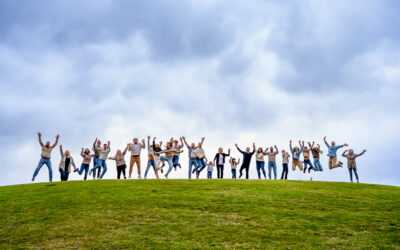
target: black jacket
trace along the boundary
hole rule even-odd
[[[218,163],[219,155],[221,154],[217,153],[214,158],[215,164],[218,165],[220,165]],[[226,154],[227,153],[222,153],[223,159],[223,165],[225,162],[225,157],[230,156],[230,153]]]

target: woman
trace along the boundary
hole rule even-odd
[[[101,169],[99,168],[103,167],[103,169],[102,173],[100,177],[100,179],[102,179],[107,171],[107,167],[106,162],[108,155],[110,151],[110,141],[108,141],[108,144],[104,144],[99,156],[98,162],[96,166],[89,171],[89,175],[90,175],[97,169]]]
[[[160,164],[160,157],[155,155],[154,154],[155,150],[160,151],[162,150],[160,148],[156,149],[155,141],[155,137],[152,144],[150,144],[150,136],[148,136],[148,156],[147,169],[146,167],[144,178],[147,179],[147,175],[150,168],[151,167],[153,168],[156,178],[159,179],[158,173],[158,169]],[[156,164],[156,157],[157,159],[157,165]],[[160,144],[162,143],[161,141]],[[157,167],[156,169],[156,165]]]
[[[299,140],[299,144],[303,152],[303,156],[304,160],[303,165],[304,163],[304,168],[303,173],[305,173],[307,169],[307,165],[309,165],[308,172],[309,174],[310,172],[310,171],[314,169],[314,167],[311,162],[310,159],[310,149],[308,147],[304,146],[304,141],[300,142]]]
[[[276,145],[274,145],[274,146],[276,150],[275,152],[273,148],[271,145],[269,153],[268,151],[267,153],[268,157],[268,174],[270,181],[271,179],[271,168],[274,172],[274,178],[276,181],[277,177],[277,172],[276,159],[276,155],[279,154],[279,151]]]
[[[172,146],[172,143],[167,143],[167,148],[164,150],[158,152],[154,152],[155,155],[160,155],[164,153],[165,155],[166,156],[161,156],[160,159],[163,163],[166,161],[168,162],[169,168],[165,176],[165,178],[168,178],[168,176],[171,171],[173,167],[172,157],[173,159],[173,157],[177,152]],[[180,153],[184,152],[183,151],[183,150],[181,151],[177,151]]]
[[[85,170],[84,180],[87,180],[88,170],[89,172],[89,167],[91,160],[95,155],[94,154],[90,154],[90,150],[87,148],[84,150],[82,147],[81,155],[83,158],[83,160],[80,169],[75,169],[74,171],[79,173],[77,174],[81,175]]]
[[[314,140],[311,145],[310,141],[309,143],[308,141],[309,148],[310,146],[311,151],[314,161],[314,170],[317,171],[321,171],[322,173],[323,169],[322,166],[320,162],[320,154],[323,154],[323,152],[320,148],[320,146],[318,143],[316,148],[315,146],[314,148]]]
[[[120,179],[122,173],[124,177],[125,180],[126,178],[126,171],[125,173],[126,168],[125,155],[128,149],[129,144],[127,146],[123,152],[120,151],[122,150],[117,150],[117,152],[115,156],[113,157],[109,157],[108,159],[117,161],[116,162],[117,170],[117,179]]]
[[[222,148],[219,148],[217,153],[214,158],[214,163],[217,167],[217,177],[218,179],[222,179],[223,177],[223,173],[225,161],[225,157],[230,156],[230,149],[228,149],[228,154],[224,153]]]
[[[303,167],[300,160],[300,157],[302,150],[301,150],[297,147],[292,148],[292,142],[290,139],[290,144],[289,144],[292,155],[292,170],[295,171],[296,169],[296,165],[302,172],[303,168]]]
[[[240,163],[240,157],[236,163],[236,159],[231,157],[230,158],[229,162],[231,165],[232,179],[236,179],[236,171],[237,167]]]
[[[288,170],[288,166],[289,162],[290,154],[288,153],[284,150],[282,150],[282,164],[283,168],[282,172],[281,179],[283,179],[287,180]]]
[[[196,171],[196,177],[198,180],[200,172],[207,166],[206,161],[207,161],[207,157],[205,155],[204,149],[202,148],[205,138],[203,137],[201,141],[202,142],[199,142],[198,146],[194,152],[193,152],[196,158],[196,166],[194,170],[192,171]]]
[[[62,148],[62,145],[58,146],[60,147],[61,161],[59,165],[59,169],[61,177],[61,181],[67,181],[71,170],[71,165],[73,166],[76,171],[76,167],[73,159],[70,155],[70,153],[67,149],[65,152],[65,155]]]
[[[359,178],[357,172],[357,165],[355,159],[360,156],[364,154],[367,150],[364,149],[360,154],[354,154],[354,153],[353,149],[350,149],[348,154],[346,154],[348,150],[344,151],[342,155],[343,157],[347,158],[348,164],[348,168],[351,182],[353,183],[352,171],[354,174],[357,180],[357,183],[359,183]]]
[[[264,176],[264,179],[266,179],[266,175],[264,166],[265,166],[264,156],[268,154],[266,153],[268,150],[267,148],[264,153],[263,149],[260,147],[259,147],[256,153],[256,167],[258,175],[258,178],[261,179],[261,175],[260,170],[261,169]]]

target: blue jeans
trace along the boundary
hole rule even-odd
[[[204,159],[204,158],[202,159],[196,159],[196,169],[195,167],[196,173],[196,177],[198,180],[200,172],[206,167],[206,163]]]
[[[260,170],[262,170],[264,177],[264,178],[266,177],[265,168],[264,169],[265,162],[261,161],[256,161],[256,167],[258,175],[258,178],[261,179],[261,174]]]
[[[231,169],[232,175],[232,179],[236,179],[236,169]]]
[[[36,177],[40,170],[43,165],[46,164],[47,168],[48,166],[49,174],[49,180],[52,181],[52,167],[50,159],[42,158],[41,158],[36,169],[35,170],[33,176],[33,178],[37,178]]]
[[[189,179],[191,179],[192,166],[194,165],[196,169],[196,159],[189,158],[189,171],[188,176],[189,174]]]
[[[169,166],[169,168],[166,174],[167,177],[171,171],[173,167],[173,164],[172,159],[165,156],[161,156],[160,159],[162,162],[163,162],[167,161]]]
[[[61,180],[62,181],[67,181],[69,176],[69,173],[64,170],[60,169],[59,169]]]
[[[271,178],[271,169],[273,169],[274,173],[274,178],[276,181],[277,177],[277,171],[276,162],[268,162],[268,176],[270,180]]]
[[[97,161],[97,165],[93,168],[92,169],[94,175],[96,169],[99,169],[98,171],[100,171],[101,166],[102,168],[103,166],[103,170],[101,176],[100,174],[100,178],[101,180],[107,171],[107,166],[105,160],[99,159]]]
[[[321,164],[319,160],[318,159],[314,159],[314,167],[315,165],[314,170],[317,171],[323,171],[322,165]]]
[[[212,179],[212,171],[208,171],[207,176],[208,179]]]
[[[87,164],[82,163],[80,169],[77,170],[79,171],[77,171],[80,176],[83,172],[84,170],[85,172],[84,181],[85,179],[86,181],[89,168],[89,165]]]
[[[352,183],[353,181],[352,171],[353,171],[357,181],[359,181],[359,178],[357,173],[357,169],[355,168],[348,168],[350,176],[350,179]]]
[[[98,157],[94,157],[93,160],[93,167],[96,167],[98,163],[99,158]],[[97,173],[97,177],[101,177],[100,176],[101,169],[96,169],[98,170]],[[96,170],[93,171],[93,176],[96,176]]]
[[[155,165],[155,161],[153,160],[148,160],[147,167],[145,171],[145,173],[144,177],[146,178],[149,170],[152,165],[154,172],[154,173],[156,172]]]
[[[304,170],[303,171],[305,172],[307,168],[307,165],[311,166],[309,168],[309,170],[313,170],[314,169],[315,170],[310,160],[304,160]]]
[[[179,156],[173,156],[172,161],[173,161],[173,165],[176,169],[177,166],[181,167],[180,163],[179,162]]]

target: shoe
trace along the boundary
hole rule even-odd
[[[310,173],[311,169],[312,168],[308,169],[308,173]]]
[[[161,167],[161,173],[163,173],[163,169]]]
[[[337,162],[341,165],[343,165],[343,163],[341,161]]]
[[[125,179],[127,179],[125,175],[124,178]]]
[[[34,178],[32,178],[32,182],[34,182]]]
[[[131,174],[129,174],[129,179],[131,179]]]
[[[74,168],[74,172],[77,172],[78,171],[77,167],[75,170]]]
[[[195,172],[195,167],[192,171],[192,174],[196,173]]]
[[[181,165],[178,165],[180,169],[181,169]]]
[[[138,179],[141,179],[141,175],[138,175]]]
[[[165,178],[168,179],[168,175],[166,173]]]
[[[359,183],[358,179],[357,182],[358,183]]]
[[[239,176],[239,180],[241,178],[243,174],[240,174]]]
[[[178,168],[174,167],[174,170],[177,171],[177,169]]]

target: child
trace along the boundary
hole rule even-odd
[[[314,148],[314,142],[313,140],[312,145],[309,141],[308,144],[311,150],[312,156],[313,154],[314,164],[314,170],[317,171],[323,171],[323,169],[320,162],[320,154],[324,153],[321,151],[320,146],[318,143],[316,148],[315,146]]]
[[[290,156],[289,152],[288,154],[285,150],[282,150],[282,161],[283,169],[281,177],[281,179],[283,179],[287,180],[288,170],[288,165]]]
[[[353,171],[357,180],[357,183],[359,183],[359,178],[357,172],[357,167],[355,159],[360,156],[364,154],[366,152],[365,148],[360,154],[354,154],[354,153],[353,149],[350,149],[348,154],[346,154],[347,150],[343,152],[342,156],[346,158],[347,158],[348,164],[348,168],[351,182],[353,183],[352,172]]]
[[[207,169],[207,177],[208,179],[212,179],[212,174],[214,165],[212,161],[209,161]]]
[[[308,173],[310,173],[311,170],[314,169],[314,168],[310,160],[310,150],[309,148],[304,146],[304,141],[301,142],[299,141],[300,146],[303,152],[303,156],[304,160],[303,165],[304,163],[304,168],[303,173],[305,173],[307,169],[307,165],[309,165]]]
[[[231,157],[230,158],[229,162],[231,165],[232,179],[236,179],[236,171],[237,167],[240,163],[240,157],[236,163],[236,159]]]

